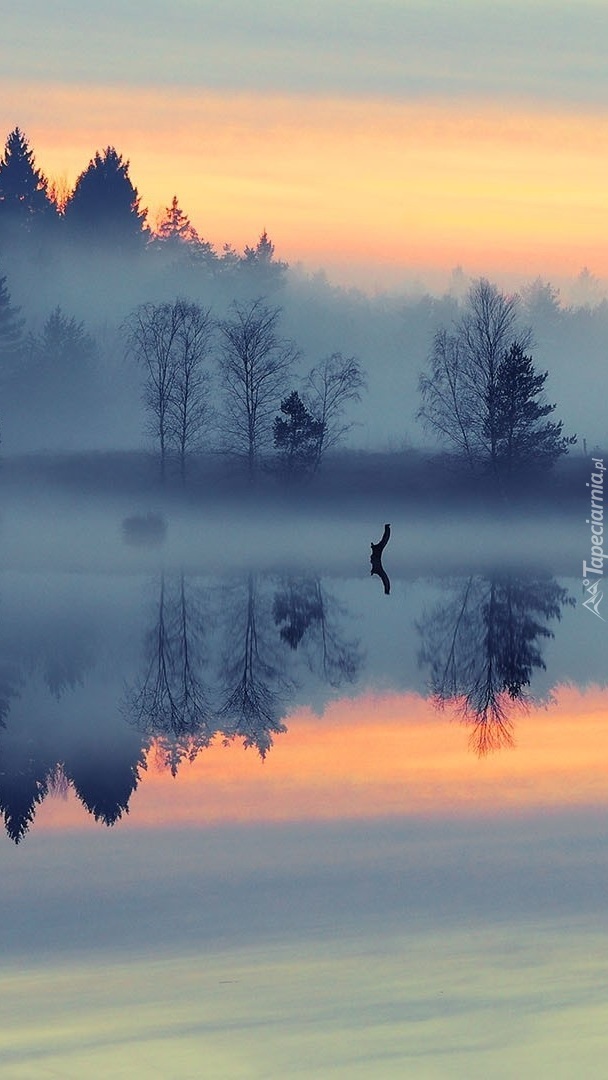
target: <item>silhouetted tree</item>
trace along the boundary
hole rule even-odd
[[[30,754],[17,763],[13,761],[11,771],[3,767],[0,771],[0,813],[4,818],[7,835],[17,844],[23,839],[34,819],[37,808],[43,801],[49,790],[49,780],[54,774],[54,763],[34,757]]]
[[[251,303],[234,302],[231,307],[230,317],[220,321],[220,376],[224,392],[223,430],[228,449],[236,455],[245,459],[249,481],[253,482],[261,454],[271,443],[273,414],[282,393],[290,370],[298,354],[295,344],[291,340],[280,338],[278,331],[280,309],[267,306],[261,298]]]
[[[23,132],[17,127],[8,136],[3,157],[0,161],[0,235],[7,237],[21,230],[31,232],[36,225],[47,224],[57,219],[57,210],[48,193],[48,186],[46,178],[36,167],[33,153]]]
[[[110,827],[122,818],[123,814],[128,813],[128,804],[146,767],[145,754],[142,748],[128,744],[112,748],[105,759],[99,749],[95,759],[82,756],[66,764],[65,769],[66,778],[72,785],[77,796],[94,819]]]
[[[109,146],[102,152],[97,152],[85,171],[80,174],[73,191],[67,200],[64,213],[65,224],[71,236],[81,241],[121,252],[142,250],[149,235],[145,226],[146,211],[140,209],[139,196],[129,177],[129,162],[124,160],[114,147]]]
[[[0,379],[5,378],[8,374],[12,374],[22,354],[24,319],[19,316],[20,309],[12,305],[10,294],[8,289],[6,276],[0,276]]]
[[[137,686],[127,689],[124,706],[127,718],[139,731],[150,737],[163,740],[165,758],[172,757],[174,772],[185,753],[192,757],[211,742],[216,728],[203,677],[204,655],[204,623],[200,599],[194,590],[188,587],[182,572],[177,581],[171,581],[161,576],[156,622],[145,642],[146,670]]]
[[[210,373],[205,364],[209,356],[215,324],[209,309],[178,299],[173,306],[177,309],[178,326],[174,346],[175,375],[170,392],[167,425],[168,437],[171,445],[178,452],[181,481],[185,481],[187,456],[202,446],[210,415],[209,389],[210,385]]]
[[[319,466],[326,452],[336,446],[352,427],[353,423],[345,420],[345,412],[348,405],[361,399],[361,394],[366,385],[365,376],[358,360],[353,357],[345,357],[338,351],[323,360],[309,372],[304,394],[306,403],[310,411],[320,425],[315,456],[315,468]]]
[[[531,357],[527,356],[521,346],[514,342],[499,365],[496,377],[496,431],[495,450],[497,465],[501,472],[508,476],[529,466],[543,467],[552,466],[560,456],[568,453],[568,448],[576,442],[576,436],[565,437],[562,433],[563,423],[544,420],[554,411],[557,405],[544,402],[542,396],[548,372],[538,373],[535,369]]]
[[[275,417],[273,428],[274,436],[274,446],[277,453],[276,468],[283,480],[288,483],[304,478],[314,469],[317,459],[318,447],[322,434],[322,423],[314,418],[302,401],[297,391],[293,392],[281,402],[281,412],[285,415]]]
[[[274,258],[275,248],[264,229],[255,247],[246,246],[241,263],[243,269],[253,280],[256,290],[262,292],[269,292],[283,284],[288,267],[288,263]]]
[[[180,207],[176,196],[174,196],[170,207],[166,207],[158,223],[156,231],[152,237],[151,246],[173,260],[186,258],[193,265],[203,263],[214,269],[218,261],[217,256],[211,244],[201,238],[189,218]]]
[[[264,637],[259,608],[255,575],[249,574],[244,597],[240,588],[237,603],[230,606],[230,638],[223,665],[224,697],[217,714],[218,725],[225,739],[242,738],[245,747],[255,746],[264,758],[272,745],[274,734],[286,732],[286,727],[280,720],[282,708],[279,690],[284,682],[271,647]]]
[[[203,366],[210,346],[213,324],[210,312],[178,297],[174,302],[157,304],[148,303],[141,305],[129,316],[124,325],[126,352],[141,365],[145,373],[144,401],[149,417],[148,430],[159,442],[161,477],[165,476],[166,453],[173,446],[178,451],[181,475],[185,476],[187,453],[200,445],[208,413],[208,393],[209,377]]]
[[[422,401],[418,415],[427,428],[433,431],[474,469],[480,465],[488,467],[496,474],[500,471],[500,453],[503,419],[500,414],[498,379],[500,365],[512,345],[524,350],[531,339],[531,330],[518,327],[518,298],[506,296],[486,279],[480,279],[470,287],[465,311],[452,333],[442,329],[436,334],[430,361],[430,373],[421,375],[419,385]]]
[[[342,625],[346,613],[333,596],[329,594],[319,579],[311,576],[289,576],[276,592],[273,603],[273,616],[276,625],[280,627],[280,637],[293,651],[303,647],[311,671],[315,672],[325,682],[334,687],[354,681],[363,659],[358,640],[345,637]]]
[[[199,236],[188,216],[184,213],[179,205],[177,198],[174,194],[170,208],[166,207],[157,227],[154,240],[161,243],[168,248],[178,249],[184,245],[199,242]]]
[[[166,456],[169,439],[170,400],[176,377],[175,346],[181,320],[180,310],[177,304],[164,303],[156,305],[147,302],[134,310],[124,324],[126,353],[141,365],[145,373],[145,381],[143,397],[145,407],[149,415],[148,431],[158,440],[161,478],[165,477]]]
[[[490,578],[471,576],[458,587],[453,599],[440,604],[417,625],[423,643],[419,655],[419,663],[429,668],[431,692],[437,705],[452,704],[473,729],[472,743],[479,755],[512,743],[512,713],[515,702],[525,703],[524,691],[531,683],[534,669],[544,669],[541,644],[554,636],[547,623],[560,619],[562,606],[573,602],[565,589],[552,579],[495,575]]]

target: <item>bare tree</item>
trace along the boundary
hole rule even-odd
[[[205,662],[203,609],[198,589],[188,586],[182,571],[178,578],[171,580],[161,575],[158,605],[155,623],[147,635],[145,644],[146,664],[144,673],[136,685],[127,688],[122,708],[127,719],[138,731],[158,741],[162,757],[175,773],[182,758],[186,755],[192,760],[200,750],[211,743],[216,727],[203,676]]]
[[[143,367],[146,376],[143,397],[148,414],[148,430],[159,442],[161,478],[165,476],[167,450],[172,447],[178,449],[182,478],[185,474],[186,453],[199,441],[207,417],[208,377],[202,366],[210,347],[212,324],[210,312],[177,297],[173,302],[141,304],[126,320],[126,351]]]
[[[168,441],[170,400],[176,375],[174,359],[174,343],[178,332],[179,316],[174,305],[167,303],[158,304],[144,303],[134,310],[125,322],[126,340],[126,353],[138,362],[143,368],[146,376],[143,394],[143,399],[148,415],[148,431],[158,440],[161,478],[164,478]]]
[[[527,692],[536,670],[544,670],[543,645],[555,636],[548,623],[560,619],[562,607],[573,605],[574,601],[555,579],[505,574],[486,578],[476,575],[455,583],[455,591],[424,616],[417,626],[422,643],[418,658],[420,665],[428,668],[430,689],[436,706],[450,705],[465,723],[472,726],[471,744],[479,755],[513,743],[512,715],[516,706],[525,707],[528,699]]]
[[[226,742],[240,737],[245,747],[255,746],[263,759],[273,745],[273,735],[286,732],[286,726],[280,721],[285,710],[280,691],[287,686],[273,653],[273,649],[265,632],[268,628],[268,613],[260,611],[257,583],[254,574],[248,574],[246,589],[238,589],[231,611],[230,625],[230,638],[223,665],[224,697],[217,714],[217,721]]]
[[[203,365],[209,355],[214,325],[210,310],[182,300],[177,300],[174,305],[177,315],[177,332],[174,344],[174,376],[169,397],[168,432],[171,444],[178,450],[181,479],[185,482],[187,454],[201,447],[210,412],[209,399],[210,372]]]
[[[345,357],[338,351],[323,360],[311,370],[308,377],[304,396],[307,405],[314,417],[321,424],[316,451],[316,467],[318,468],[325,453],[337,444],[352,427],[354,423],[345,421],[345,411],[348,404],[360,400],[362,391],[366,385],[365,376],[357,359],[353,357]]]
[[[220,322],[219,327],[221,335],[220,370],[225,397],[224,404],[224,433],[230,450],[246,461],[249,480],[253,481],[262,451],[272,444],[273,421],[277,405],[284,391],[288,374],[298,355],[294,341],[280,337],[278,331],[280,308],[266,306],[263,297],[249,303],[234,302],[229,317]]]
[[[479,279],[470,288],[465,312],[451,333],[443,330],[436,335],[430,360],[430,374],[421,375],[419,386],[423,401],[418,416],[428,428],[436,432],[474,467],[480,463],[489,464],[494,472],[498,472],[503,421],[500,408],[499,373],[503,359],[513,345],[522,351],[531,343],[532,331],[519,325],[518,297],[505,295],[486,279]]]

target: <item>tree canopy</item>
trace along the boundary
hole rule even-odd
[[[124,160],[114,147],[109,146],[102,152],[97,152],[77,180],[73,191],[67,200],[64,213],[66,226],[72,238],[123,251],[142,249],[149,235],[145,225],[147,211],[140,208],[139,196],[129,177],[129,162]]]
[[[48,186],[46,178],[36,166],[33,152],[24,133],[17,127],[8,135],[3,156],[0,160],[0,229],[4,234],[12,229],[24,228],[29,231],[36,224],[56,218],[57,214],[56,208],[48,193]]]
[[[419,385],[422,402],[418,414],[425,426],[473,469],[488,469],[496,476],[504,477],[532,464],[552,465],[576,439],[562,436],[562,423],[542,422],[557,406],[545,404],[542,395],[547,373],[537,373],[525,350],[531,339],[531,330],[519,324],[518,297],[508,297],[485,279],[479,279],[470,289],[464,314],[451,332],[443,328],[435,335],[428,373],[421,374]]]

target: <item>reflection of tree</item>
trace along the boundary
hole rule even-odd
[[[0,745],[0,813],[4,818],[7,835],[17,843],[23,838],[33,822],[38,807],[48,795],[65,794],[70,786],[96,820],[112,826],[127,811],[130,798],[145,767],[145,749],[139,736],[134,731],[125,736],[124,724],[116,726],[113,716],[103,725],[63,726],[60,718],[54,723],[41,723],[40,710],[22,700],[21,716],[16,713],[2,734]]]
[[[204,624],[200,601],[195,589],[187,586],[183,572],[177,581],[170,581],[162,574],[155,625],[146,640],[147,665],[145,673],[139,684],[127,691],[125,705],[129,720],[140,731],[158,740],[162,756],[175,774],[180,760],[187,755],[191,760],[202,747],[209,745],[216,730],[202,677]]]
[[[274,734],[286,732],[286,727],[280,721],[282,706],[279,690],[285,683],[266,634],[265,613],[261,610],[255,575],[249,574],[245,590],[240,588],[229,611],[231,636],[224,666],[224,679],[225,695],[217,715],[218,725],[226,739],[242,738],[245,746],[256,746],[261,756],[265,757],[272,744]]]
[[[562,587],[552,579],[505,576],[487,578],[472,576],[459,586],[452,600],[429,613],[417,627],[423,639],[418,661],[430,669],[430,688],[438,706],[450,703],[457,707],[465,721],[472,725],[471,743],[480,755],[513,743],[511,714],[515,703],[525,704],[524,688],[530,685],[533,671],[546,668],[541,654],[543,641],[554,636],[546,623],[560,618],[562,606],[573,602]]]
[[[324,681],[335,687],[354,680],[360,667],[362,658],[358,641],[343,638],[340,623],[345,614],[344,610],[325,589],[319,579],[311,576],[292,576],[285,580],[275,594],[273,612],[275,624],[281,627],[280,636],[294,651],[302,645],[305,649],[310,669],[323,677]]]
[[[83,804],[96,820],[110,826],[114,825],[128,810],[128,804],[132,794],[136,790],[141,773],[146,768],[144,748],[122,744],[118,747],[113,747],[107,761],[94,759],[90,754],[73,762],[66,762],[64,769],[65,779],[71,782],[77,795]],[[57,777],[53,777],[55,786],[57,782]]]
[[[26,834],[34,818],[37,808],[42,802],[50,790],[57,766],[49,759],[39,753],[33,755],[30,747],[24,747],[19,759],[12,757],[9,770],[3,760],[0,790],[0,812],[4,818],[7,835],[17,844]]]
[[[281,627],[281,638],[291,649],[305,648],[310,669],[331,686],[337,687],[345,683],[352,683],[361,665],[362,659],[359,641],[342,637],[340,622],[344,615],[344,611],[335,598],[326,591],[319,578],[303,576],[287,578],[275,594],[272,612],[275,624]]]
[[[15,665],[8,663],[2,663],[0,666],[0,728],[5,726],[9,712],[11,703],[11,699],[17,695],[22,684],[22,677],[19,671]]]
[[[309,628],[318,626],[323,617],[323,606],[319,592],[317,579],[310,577],[298,577],[292,576],[287,579],[276,593],[273,604],[273,616],[276,625],[281,627],[280,636],[293,650],[297,649]]]

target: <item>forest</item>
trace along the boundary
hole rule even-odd
[[[601,454],[607,440],[602,395],[608,308],[597,279],[583,269],[566,303],[551,282],[538,278],[509,293],[484,277],[470,279],[457,267],[443,296],[421,290],[371,296],[333,286],[322,271],[310,273],[279,258],[266,227],[241,253],[228,243],[219,251],[197,232],[175,194],[153,225],[130,176],[128,160],[112,146],[97,150],[70,190],[42,173],[26,135],[17,127],[8,135],[0,165],[0,432],[4,481],[20,484],[26,476],[103,485],[119,472],[124,483],[204,492],[288,491],[300,498],[381,493],[413,499],[506,497],[546,491],[548,482],[571,492],[586,472],[588,454]]]

